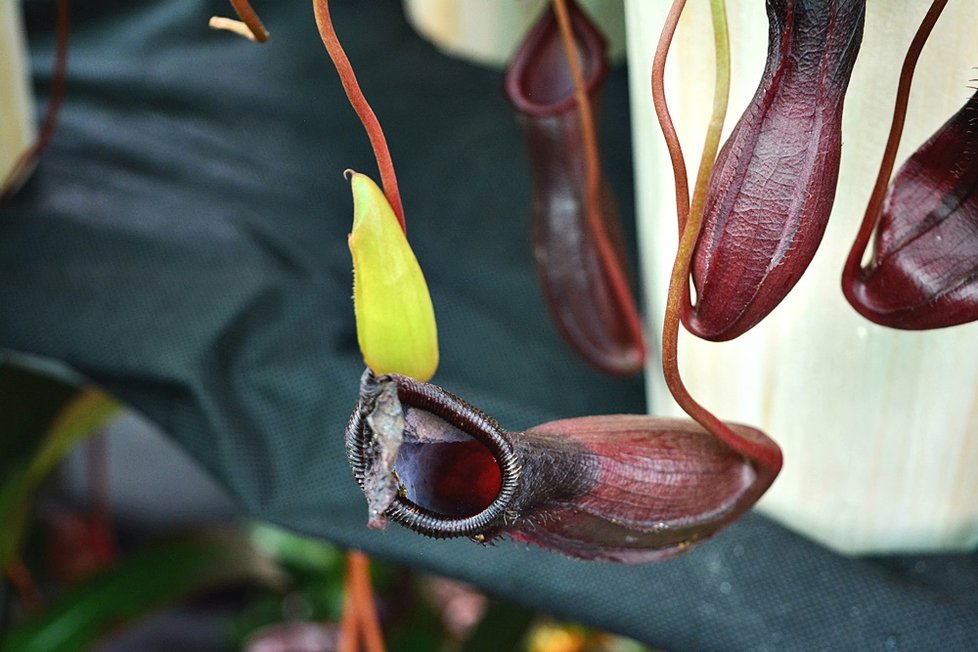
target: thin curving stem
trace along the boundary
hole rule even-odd
[[[256,41],[261,42],[267,41],[269,34],[267,30],[255,11],[247,0],[230,0],[230,3],[241,20],[247,27]]]
[[[680,141],[670,114],[665,96],[664,83],[665,67],[669,49],[680,17],[685,5],[685,0],[675,0],[669,9],[654,55],[651,77],[651,89],[654,107],[667,147],[674,173],[675,190],[678,224],[680,235],[684,231],[690,208],[690,203],[687,171]]]
[[[213,29],[231,32],[254,42],[264,42],[268,40],[269,33],[255,11],[247,0],[229,0],[240,20],[236,20],[219,16],[212,16],[208,25]]]
[[[670,279],[662,336],[662,366],[667,385],[672,395],[685,412],[730,448],[775,472],[782,467],[782,455],[777,447],[762,439],[749,439],[736,433],[692,397],[682,380],[678,365],[678,335],[682,306],[689,301],[689,276],[691,263],[703,217],[701,198],[696,213],[690,210],[684,160],[666,104],[664,89],[665,58],[686,0],[674,0],[659,42],[653,70],[653,99],[674,168],[677,191],[677,208],[681,230],[678,248]],[[723,123],[727,101],[715,96],[727,94],[729,87],[729,51],[724,0],[711,0],[717,62],[714,109],[709,125],[704,154],[715,153]],[[694,197],[704,195],[714,158],[705,156],[700,166]]]
[[[360,119],[368,135],[378,166],[385,195],[392,208],[402,228],[406,231],[406,225],[396,177],[390,153],[383,131],[375,114],[363,94],[352,67],[339,41],[332,23],[328,0],[313,0],[313,7],[318,28],[325,47],[336,69],[349,101]]]
[[[843,288],[848,295],[853,284],[849,281],[857,279],[861,274],[861,262],[866,248],[879,220],[892,173],[904,126],[914,71],[921,52],[931,32],[947,3],[947,0],[933,0],[909,47],[901,69],[895,101],[893,116],[879,171],[859,230],[846,261],[843,274]]]

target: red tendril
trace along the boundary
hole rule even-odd
[[[331,20],[328,0],[312,0],[316,20],[323,43],[336,69],[349,101],[365,128],[377,162],[384,192],[402,228],[406,230],[406,226],[394,168],[383,131],[377,118],[362,92],[352,67],[338,39]]]
[[[373,598],[369,569],[369,558],[362,552],[352,550],[347,553],[346,595],[341,622],[340,652],[355,652],[360,648],[358,643],[362,642],[365,652],[384,652],[385,648]]]
[[[662,336],[662,367],[667,386],[675,400],[688,415],[730,448],[776,472],[782,465],[782,456],[778,447],[741,437],[692,397],[682,380],[678,365],[678,339],[681,309],[684,303],[689,301],[689,277],[690,265],[703,217],[701,209],[695,214],[690,211],[688,183],[684,158],[665,100],[664,79],[666,59],[679,18],[685,5],[685,0],[674,0],[658,43],[652,69],[652,94],[656,111],[674,169],[677,209],[680,228],[680,240],[670,279]],[[708,181],[708,172],[701,166],[698,186]],[[723,92],[722,75],[717,72],[717,89]],[[713,102],[715,112],[726,104],[725,100]],[[722,122],[714,119],[711,123],[711,130],[718,130]],[[717,29],[716,12],[713,27]]]
[[[879,171],[859,230],[845,264],[843,276],[847,279],[855,279],[861,272],[861,261],[866,248],[879,220],[903,131],[914,72],[920,54],[933,28],[947,3],[947,0],[933,0],[909,47],[901,69],[896,96],[893,116]],[[849,288],[851,284],[843,282],[844,288]]]
[[[218,16],[210,17],[209,26],[214,29],[227,31],[237,34],[250,40],[263,43],[269,39],[269,33],[260,19],[247,0],[229,0],[240,20],[235,20]]]
[[[585,171],[586,175],[585,204],[589,224],[603,268],[609,276],[610,284],[618,304],[624,308],[626,326],[631,333],[631,338],[640,348],[640,359],[645,359],[643,328],[622,264],[614,252],[601,216],[600,199],[600,165],[594,119],[578,57],[577,50],[565,0],[552,0],[565,53],[570,70],[579,112],[581,131],[585,154]]]

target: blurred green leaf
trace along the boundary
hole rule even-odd
[[[274,526],[262,523],[254,523],[250,529],[250,539],[257,547],[284,565],[293,573],[299,575],[311,574],[317,576],[329,575],[342,577],[344,564],[344,554],[335,547],[323,541],[302,536]]]
[[[108,629],[140,616],[151,610],[210,589],[250,581],[280,586],[283,578],[274,563],[250,545],[246,537],[233,532],[219,531],[167,542],[131,555],[114,568],[70,590],[42,614],[20,624],[3,643],[3,652],[73,652],[87,648]]]
[[[298,620],[308,620],[324,622],[337,622],[340,616],[343,602],[345,557],[341,550],[323,541],[299,535],[266,523],[254,523],[249,528],[249,539],[255,547],[274,560],[288,576],[290,592],[284,596],[281,592],[261,592],[253,596],[247,607],[234,619],[231,633],[233,642],[239,647],[257,630],[273,624]]]
[[[17,419],[17,427],[38,427],[33,439],[34,446],[25,446],[22,442],[31,441],[30,432],[4,430],[0,435],[5,442],[21,441],[8,445],[19,453],[5,460],[4,473],[0,486],[0,547],[0,568],[4,568],[18,553],[26,526],[34,494],[41,483],[78,442],[94,434],[121,410],[121,405],[102,391],[94,388],[78,389],[73,397],[65,401],[63,394],[63,383],[56,382],[45,384],[5,365],[2,376],[7,382],[18,377],[28,385],[19,385],[17,390],[6,395],[1,412],[23,413],[7,419]],[[28,390],[41,393],[23,404],[13,399]],[[58,410],[52,421],[49,413],[45,432],[42,422],[44,409]],[[45,388],[51,389],[51,396],[46,395]]]

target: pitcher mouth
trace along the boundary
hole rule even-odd
[[[508,66],[504,82],[504,89],[510,101],[519,112],[539,118],[557,116],[574,109],[577,104],[570,75],[560,41],[558,23],[552,10],[548,8],[545,13],[525,38]],[[604,37],[576,4],[572,2],[567,7],[581,60],[587,93],[592,96],[608,73],[609,68],[605,54],[606,44]]]
[[[389,473],[397,491],[383,513],[387,518],[421,534],[435,538],[468,537],[481,541],[491,538],[504,524],[521,475],[521,465],[508,435],[494,419],[440,387],[395,374],[377,376],[368,368],[361,377],[359,402],[351,417],[346,430],[347,453],[356,481],[366,493],[366,478],[372,473]],[[390,471],[379,467],[376,435],[368,419],[374,412],[381,392],[392,384],[396,387],[396,395],[404,418],[397,456]]]

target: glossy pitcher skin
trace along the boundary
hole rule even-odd
[[[865,243],[857,241],[843,277],[843,288],[850,303],[860,314],[876,323],[894,328],[915,330],[947,327],[978,320],[978,92],[903,164],[890,185],[876,226],[871,259],[865,268],[858,266]]]
[[[391,520],[425,535],[439,538],[467,536],[483,543],[504,536],[584,559],[637,563],[669,558],[708,538],[748,510],[773,481],[776,472],[760,467],[727,447],[694,422],[641,415],[592,416],[554,421],[519,432],[506,431],[495,420],[438,386],[395,375],[376,376],[367,369],[362,378],[360,400],[346,431],[347,449],[357,482],[363,487],[369,474],[377,472],[378,454],[369,418],[385,385],[395,384],[404,415],[404,438],[389,480],[397,485],[396,497],[385,512]],[[732,426],[741,436],[771,443],[762,433],[746,426]]]
[[[586,189],[586,157],[579,111],[554,15],[549,9],[523,42],[506,72],[505,90],[515,109],[526,142],[533,179],[532,218],[533,253],[540,285],[554,323],[565,340],[591,365],[610,374],[630,374],[641,370],[644,359],[641,328],[628,280],[617,209],[607,179],[601,176],[596,229],[587,212]],[[590,103],[596,108],[598,92],[608,72],[604,38],[574,3],[567,3]],[[602,253],[599,238],[608,245]]]
[[[731,340],[753,327],[779,304],[805,272],[821,240],[833,205],[839,170],[843,101],[861,40],[866,0],[768,0],[769,38],[767,61],[757,92],[719,154],[710,182],[703,223],[692,264],[692,276],[696,291],[696,304],[684,310],[683,322],[694,335],[713,341]]]

